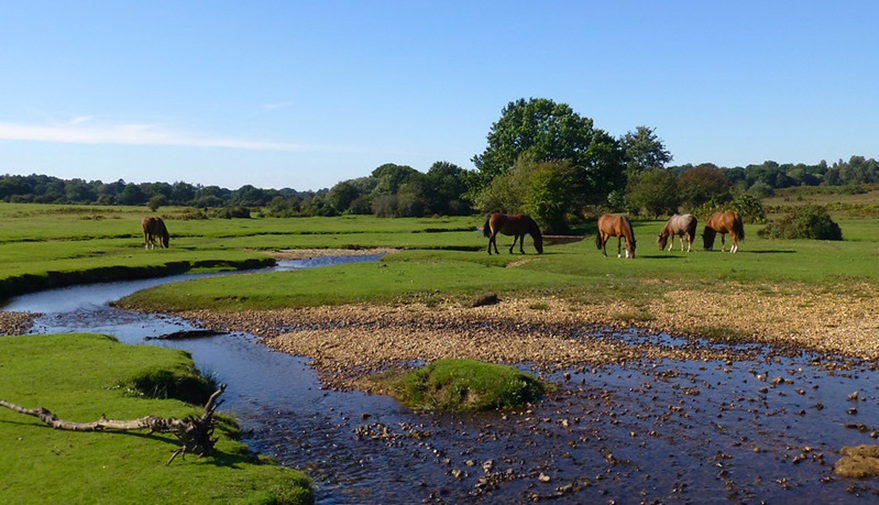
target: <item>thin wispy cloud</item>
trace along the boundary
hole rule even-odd
[[[40,125],[0,122],[0,139],[45,142],[85,144],[110,144],[214,148],[278,151],[325,151],[330,149],[325,146],[319,146],[279,142],[208,136],[170,130],[162,125],[146,123],[101,124],[95,121],[94,116],[78,116],[64,123]]]

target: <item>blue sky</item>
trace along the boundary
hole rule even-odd
[[[879,1],[852,1],[518,1],[200,1],[196,0],[88,1],[0,0],[0,174],[46,174],[68,179],[138,182],[184,182],[236,189],[248,183],[261,188],[322,189],[344,180],[366,176],[383,163],[406,164],[425,173],[435,161],[447,161],[472,170],[471,158],[486,148],[486,135],[507,104],[520,98],[545,98],[570,105],[576,113],[593,119],[596,127],[618,137],[642,124],[655,129],[678,164],[710,162],[732,167],[772,160],[782,163],[830,163],[856,154],[879,159]]]

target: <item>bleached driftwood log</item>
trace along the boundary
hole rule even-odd
[[[217,400],[227,387],[224,383],[211,396],[205,406],[205,410],[200,417],[190,416],[185,419],[148,416],[132,420],[117,420],[107,419],[103,414],[98,421],[81,423],[60,419],[50,411],[42,407],[31,409],[13,404],[4,400],[0,400],[0,405],[19,413],[36,417],[46,424],[55,429],[71,431],[130,431],[147,429],[149,434],[156,432],[174,434],[183,445],[174,453],[166,464],[170,465],[177,456],[185,457],[185,454],[190,453],[207,456],[213,453],[214,445],[220,437],[213,437],[214,423],[213,414],[222,402]]]

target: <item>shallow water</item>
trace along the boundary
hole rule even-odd
[[[322,390],[305,359],[271,351],[249,335],[237,333],[180,341],[145,339],[194,327],[175,317],[134,313],[109,307],[107,303],[151,285],[190,278],[180,277],[83,286],[26,295],[13,300],[3,310],[42,312],[33,329],[39,333],[89,331],[114,335],[122,342],[182,348],[192,353],[197,368],[228,385],[221,408],[239,417],[246,442],[253,450],[276,458],[283,464],[304,470],[315,479],[318,503],[514,503],[551,499],[557,503],[804,502],[860,503],[878,493],[875,482],[835,479],[831,468],[842,445],[873,444],[879,425],[879,374],[875,367],[854,364],[830,372],[815,355],[772,356],[770,348],[742,347],[743,354],[757,357],[739,362],[640,362],[619,366],[543,372],[544,379],[560,384],[559,391],[532,407],[514,412],[461,415],[413,414],[386,397]],[[601,335],[622,345],[711,346],[710,342],[628,332]],[[283,263],[282,269],[306,268],[346,261],[373,261],[362,258],[325,258]],[[848,399],[857,390],[858,400]]]

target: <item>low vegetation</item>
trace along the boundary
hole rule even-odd
[[[398,371],[381,374],[374,379],[387,391],[399,401],[410,408],[418,410],[461,411],[475,411],[516,408],[537,400],[544,394],[545,386],[535,378],[518,370],[514,367],[463,359],[442,359],[404,374]]]
[[[165,463],[178,447],[175,437],[167,434],[146,434],[142,432],[77,432],[54,430],[34,418],[0,408],[0,471],[4,476],[0,489],[6,503],[91,503],[98,499],[105,503],[131,504],[154,503],[258,503],[289,504],[312,503],[310,480],[301,473],[258,458],[236,439],[237,429],[234,420],[222,416],[214,434],[219,436],[214,457],[176,459],[169,467]],[[208,383],[195,372],[190,358],[183,351],[147,346],[125,346],[109,337],[90,334],[0,337],[3,382],[2,399],[26,408],[45,408],[66,421],[92,422],[104,415],[112,419],[135,419],[145,416],[183,418],[201,413],[201,407],[178,399],[203,399]]]
[[[815,205],[807,205],[796,208],[789,214],[770,223],[761,231],[761,235],[768,238],[834,240],[843,241],[842,231],[838,224],[833,220],[825,208]]]

